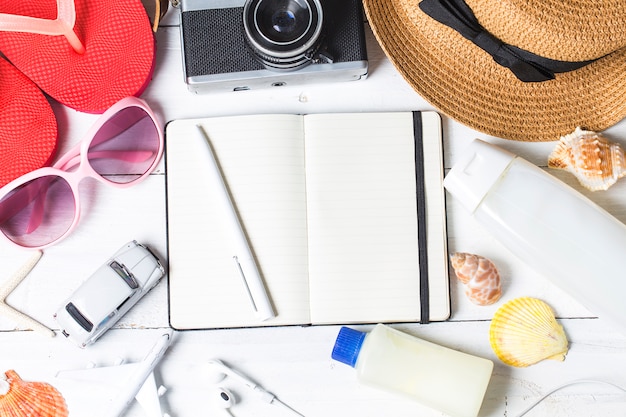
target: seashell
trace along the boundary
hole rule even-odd
[[[620,178],[626,175],[626,163],[624,159],[624,152],[619,144],[611,142],[599,133],[582,130],[579,126],[573,133],[563,136],[549,157],[548,164],[549,168],[563,169],[573,174],[584,187],[592,191],[606,190]]]
[[[65,401],[59,391],[49,384],[41,382],[29,382],[22,380],[16,372],[12,370],[5,371],[6,380],[0,379],[0,416],[5,417],[29,417],[33,416],[44,417],[67,417],[69,414]]]
[[[500,307],[496,312],[492,320],[489,331],[491,347],[499,358],[506,364],[517,367],[525,367],[546,359],[563,361],[568,351],[568,342],[562,326],[558,324],[551,308],[544,302],[538,299],[527,297],[522,297],[511,300]]]
[[[499,273],[493,262],[488,259],[481,256],[467,253],[454,253],[450,258],[454,270],[459,280],[466,285],[465,290],[466,296],[474,303],[478,305],[489,305],[495,303],[500,297],[502,293]]]

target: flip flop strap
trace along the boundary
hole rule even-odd
[[[77,53],[81,54],[85,52],[85,48],[73,30],[76,18],[74,0],[57,0],[57,18],[53,20],[33,17],[0,13],[0,31],[15,32],[24,32],[56,36],[63,35]]]

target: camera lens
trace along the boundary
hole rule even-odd
[[[279,44],[294,42],[304,35],[310,25],[311,16],[310,11],[305,2],[278,0],[266,1],[259,4],[257,15],[258,28],[262,35],[269,40]]]
[[[322,10],[319,0],[247,0],[244,7],[243,19],[246,38],[251,49],[255,55],[267,68],[277,70],[291,70],[296,69],[311,62],[312,57],[320,46],[321,38],[323,17]]]

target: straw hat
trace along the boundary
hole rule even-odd
[[[498,137],[526,141],[541,141],[556,140],[580,126],[589,130],[601,131],[626,117],[626,0],[465,0],[364,0],[366,15],[377,39],[393,64],[415,90],[441,112],[475,129]],[[557,67],[554,76],[544,69],[535,70],[539,67]],[[517,75],[511,69],[497,63],[510,61]],[[521,79],[548,78],[544,81],[525,81]],[[459,29],[468,37],[475,37],[476,43],[461,35]],[[524,62],[529,60],[540,62],[529,66]],[[460,23],[451,18],[463,15]],[[485,49],[496,54],[494,59]]]

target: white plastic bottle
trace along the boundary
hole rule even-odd
[[[444,181],[445,188],[469,210],[477,221],[515,255],[587,307],[593,313],[615,325],[617,330],[626,335],[626,303],[623,298],[626,293],[626,277],[624,273],[624,260],[626,256],[626,226],[590,200],[551,175],[525,160],[498,147],[476,139],[461,159],[451,170]]]
[[[355,368],[359,380],[368,385],[407,395],[425,405],[455,417],[476,417],[480,408],[492,373],[493,363],[489,360],[463,353],[425,341],[382,324],[377,324],[369,334],[346,327],[341,328],[332,353],[332,358]]]

